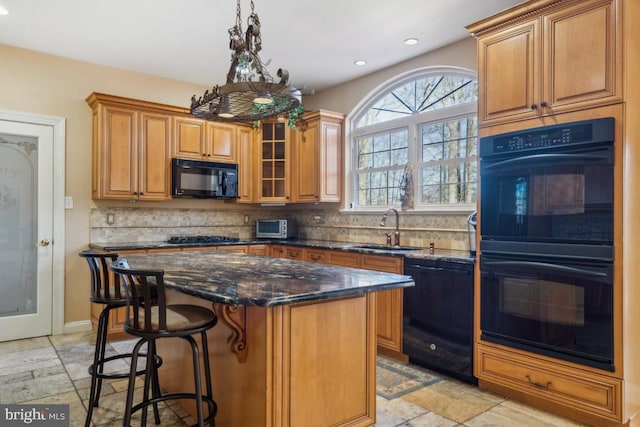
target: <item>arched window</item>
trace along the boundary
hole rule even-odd
[[[476,202],[477,166],[477,81],[474,73],[456,68],[429,68],[415,71],[385,85],[371,94],[351,116],[350,125],[350,174],[351,190],[348,194],[350,207],[357,210],[378,209],[390,206],[400,206],[402,197],[418,209],[457,208],[469,209]]]

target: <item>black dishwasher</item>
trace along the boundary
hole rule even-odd
[[[410,362],[477,385],[477,380],[473,374],[473,263],[449,261],[438,259],[417,259],[405,258],[405,274],[413,277],[416,286],[404,288],[403,315],[403,352],[409,356]]]

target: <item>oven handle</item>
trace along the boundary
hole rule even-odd
[[[538,154],[508,159],[487,165],[483,166],[484,170],[512,164],[516,164],[533,160],[555,160],[559,161],[568,160],[583,160],[587,161],[600,160],[610,160],[610,155],[608,150],[604,154],[600,155],[576,154],[562,154],[556,153]]]
[[[412,264],[407,266],[407,270],[415,269],[416,270],[429,271],[433,272],[458,274],[465,275],[469,275],[471,274],[469,270],[462,270],[436,267],[424,266],[416,264]]]
[[[528,261],[486,261],[481,265],[492,267],[534,267],[544,269],[550,271],[564,272],[583,276],[601,278],[606,278],[610,277],[610,272],[602,272],[586,270],[578,268],[548,263]]]

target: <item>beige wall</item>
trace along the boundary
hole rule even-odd
[[[33,52],[0,44],[2,94],[0,96],[0,109],[62,117],[66,119],[66,195],[74,197],[74,209],[65,211],[65,323],[88,320],[90,315],[89,304],[88,269],[77,253],[86,248],[91,238],[90,216],[93,209],[103,210],[111,207],[123,209],[135,206],[128,203],[93,202],[90,191],[91,167],[91,112],[84,99],[91,93],[98,92],[172,105],[188,106],[192,94],[201,93],[205,88],[185,83]],[[321,108],[349,113],[362,98],[382,83],[407,70],[429,66],[451,65],[475,70],[475,42],[470,38],[463,41],[343,85],[319,92],[315,96],[304,99],[305,109]],[[338,205],[326,207],[312,206],[298,206],[287,211],[302,221],[304,236],[316,238],[325,230],[325,236],[357,238],[377,243],[379,214],[358,216],[340,213]],[[411,242],[441,241],[443,247],[459,247],[464,245],[464,215],[447,215],[445,230],[440,228],[443,221],[434,215],[425,216],[413,215],[406,223],[424,235],[412,238]],[[236,206],[218,201],[180,201],[160,203],[137,203],[135,207],[171,208],[233,211],[238,215],[255,213],[254,218],[264,213],[256,206]],[[321,209],[322,223],[316,224],[308,212]],[[342,228],[351,230],[342,234]]]
[[[0,98],[0,109],[63,117],[66,121],[66,195],[74,197],[74,209],[65,211],[66,238],[65,259],[65,323],[89,319],[89,305],[88,268],[76,254],[89,244],[89,212],[95,205],[91,198],[90,178],[91,174],[91,111],[85,101],[86,97],[94,91],[169,104],[187,106],[192,95],[205,89],[189,84],[115,69],[0,45],[0,80],[2,87]]]

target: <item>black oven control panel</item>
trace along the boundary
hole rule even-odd
[[[609,118],[598,119],[547,126],[519,131],[482,138],[480,142],[480,157],[532,150],[537,150],[555,146],[603,142],[613,142],[614,134],[614,118]]]

